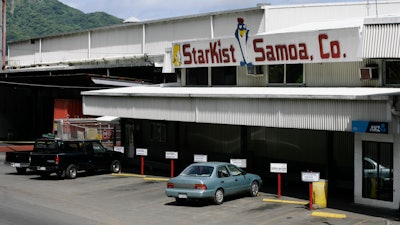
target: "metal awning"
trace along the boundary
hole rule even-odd
[[[83,98],[83,110],[85,115],[108,115],[125,118],[203,123],[256,126],[341,131],[351,132],[351,121],[355,120],[378,121],[391,121],[391,109],[390,104],[391,96],[400,96],[400,88],[344,88],[278,87],[179,87],[141,86],[82,92]]]
[[[384,100],[393,95],[400,95],[400,88],[383,88],[343,87],[332,88],[330,87],[260,87],[171,87],[149,86],[139,86],[137,87],[129,87],[109,89],[82,92],[82,96],[118,96],[141,97],[177,97],[220,98],[257,98],[280,99],[319,99],[364,100]]]
[[[91,81],[92,80],[94,84],[101,85],[112,86],[127,87],[134,86],[143,85],[142,83],[134,80],[127,80],[117,79],[103,78],[91,77]]]
[[[104,116],[96,118],[96,121],[103,122],[115,122],[120,120],[120,118],[119,117],[111,116]]]

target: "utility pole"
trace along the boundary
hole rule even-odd
[[[6,66],[6,30],[6,16],[7,0],[2,0],[2,11],[1,9],[2,14],[1,19],[2,17],[2,36],[1,41],[2,45],[1,49],[2,55],[2,70],[5,70]]]

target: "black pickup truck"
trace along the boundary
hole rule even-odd
[[[53,151],[39,152],[32,152],[30,156],[31,158],[30,167],[36,169],[37,173],[43,178],[50,176],[50,174],[55,173],[60,177],[65,177],[71,179],[76,178],[78,171],[84,170],[88,172],[99,170],[108,170],[113,173],[118,173],[121,169],[121,162],[123,158],[123,153],[107,150],[98,140],[80,140],[68,141],[64,140],[61,144],[59,148]]]
[[[32,152],[47,152],[51,151],[53,152],[57,150],[60,146],[62,141],[57,139],[51,138],[42,138],[36,140],[33,146],[33,150],[31,151],[22,151],[6,152],[5,162],[4,163],[11,166],[16,168],[18,174],[25,174],[28,168],[29,169],[35,170],[35,168],[31,168],[30,165],[30,156]]]

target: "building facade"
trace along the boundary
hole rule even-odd
[[[147,85],[89,91],[82,92],[84,114],[95,116],[113,116],[121,118],[121,137],[127,159],[136,160],[136,148],[148,148],[148,160],[160,167],[167,165],[166,152],[174,151],[178,153],[177,163],[180,168],[194,161],[196,155],[205,155],[209,161],[219,160],[244,159],[247,170],[255,172],[268,179],[274,177],[269,168],[270,163],[287,163],[288,173],[283,176],[288,185],[301,184],[301,171],[319,171],[321,178],[329,180],[329,195],[346,189],[352,193],[351,198],[357,203],[397,209],[400,201],[400,170],[399,115],[400,53],[399,49],[400,1],[382,1],[374,5],[368,2],[279,6],[260,5],[255,8],[144,22],[51,37],[45,37],[35,41],[11,43],[9,49],[9,62],[15,62],[14,69],[29,69],[31,64],[64,67],[80,64],[91,65],[104,61],[114,65],[131,60],[149,61],[165,73],[177,76],[177,82],[158,85]]]

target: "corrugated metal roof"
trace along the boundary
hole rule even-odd
[[[400,95],[400,88],[365,88],[339,87],[335,88],[291,87],[177,87],[142,86],[138,87],[129,87],[82,92],[82,95],[91,96],[130,96],[167,97],[190,97],[213,98],[266,98],[289,99],[321,99],[366,100],[385,100],[391,95]]]

